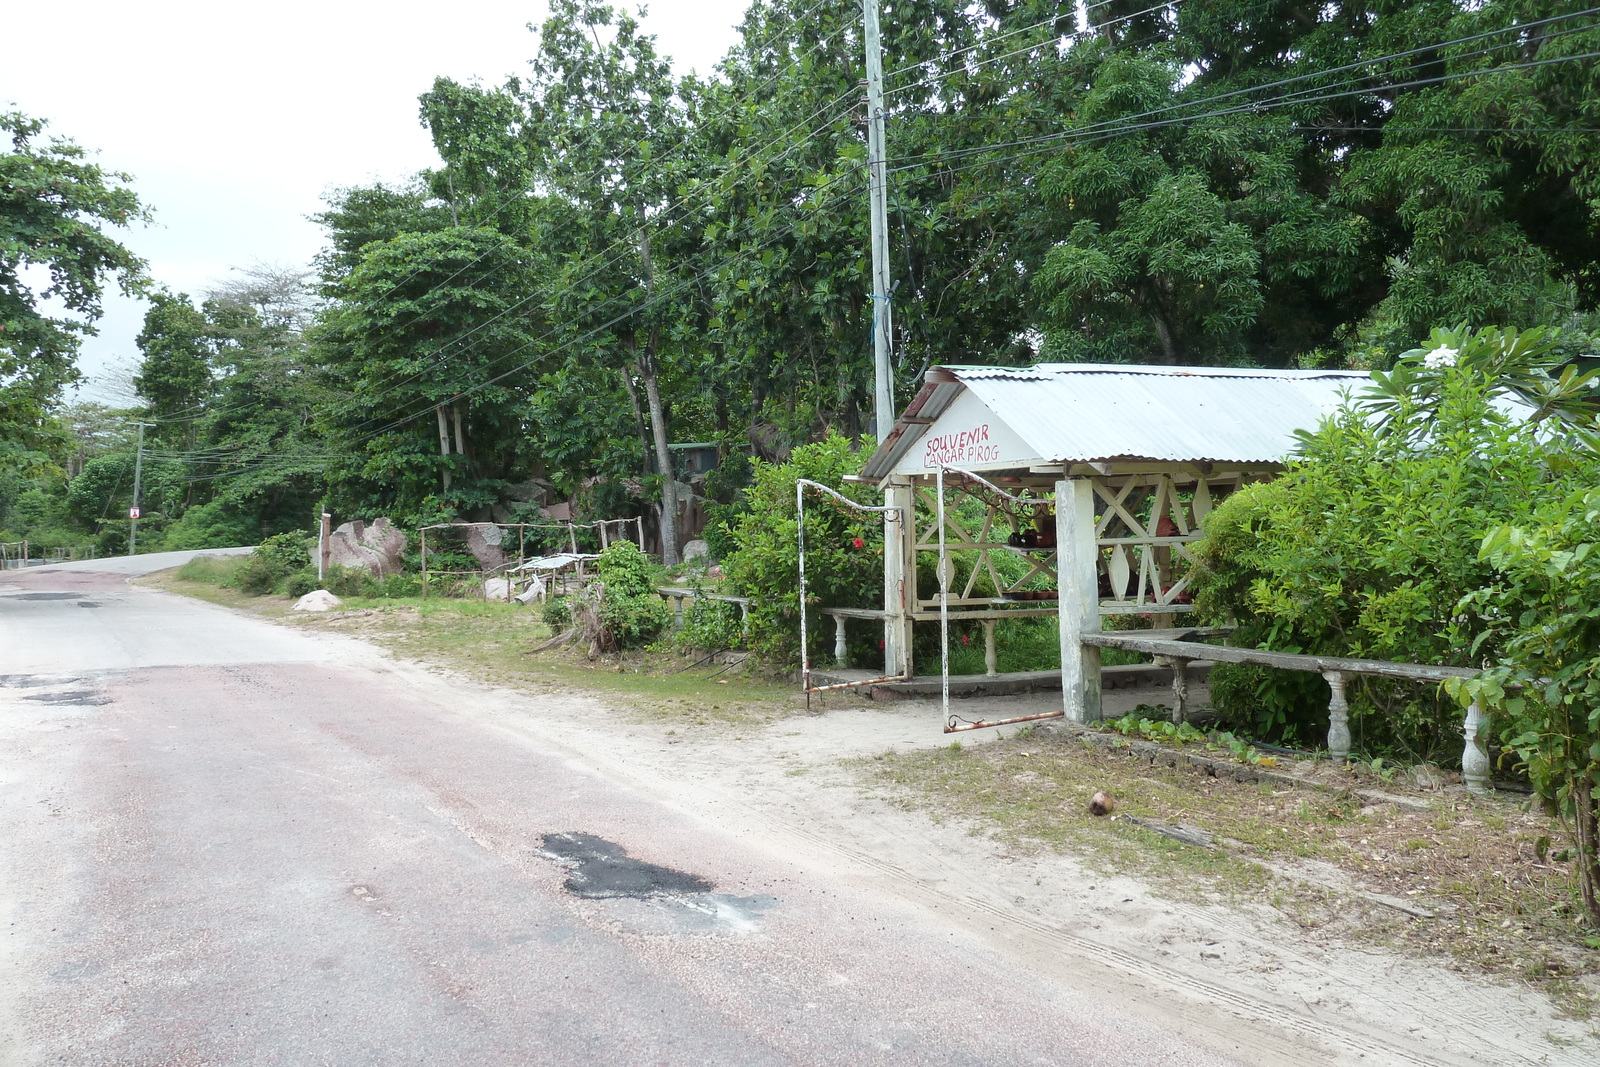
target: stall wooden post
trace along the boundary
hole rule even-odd
[[[915,551],[914,490],[908,482],[901,480],[888,486],[885,493],[885,505],[899,509],[898,515],[892,512],[885,515],[884,592],[884,623],[884,677],[910,677],[912,670],[912,621],[907,607],[915,597],[914,589],[908,589],[908,582],[915,582]]]
[[[1093,482],[1084,478],[1071,478],[1055,482],[1059,596],[1060,641],[1064,716],[1072,722],[1085,723],[1101,719],[1101,658],[1099,648],[1082,644],[1081,635],[1101,630],[1097,571],[1098,549],[1094,510]]]
[[[425,600],[429,594],[429,575],[426,536],[426,527],[420,531],[420,551],[422,575],[422,595]]]

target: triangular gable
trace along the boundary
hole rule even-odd
[[[1043,462],[1035,448],[991,410],[973,391],[964,389],[935,421],[922,432],[900,456],[892,473],[902,475],[931,473],[942,467],[978,471],[1024,467]]]

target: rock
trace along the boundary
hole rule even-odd
[[[504,539],[504,532],[499,526],[492,523],[474,523],[466,528],[466,547],[484,570],[500,570],[507,564],[507,557],[501,546]]]
[[[1102,791],[1094,794],[1089,803],[1089,811],[1096,816],[1104,816],[1110,814],[1115,808],[1115,801],[1109,794]]]
[[[1420,764],[1410,769],[1408,774],[1416,788],[1427,790],[1439,790],[1445,786],[1446,780],[1440,769],[1428,764]]]
[[[407,536],[391,524],[387,518],[378,518],[370,527],[358,520],[343,524],[331,533],[328,544],[330,565],[364,569],[378,577],[399,573],[402,569],[401,558],[407,546]],[[316,546],[310,550],[312,564],[317,565]]]
[[[509,599],[512,584],[505,578],[490,578],[485,581],[483,587],[486,599],[496,601],[505,601]]]
[[[709,545],[705,540],[697,538],[689,541],[683,546],[682,557],[684,561],[709,557]]]
[[[519,483],[511,484],[502,489],[502,496],[508,500],[525,503],[536,503],[542,505],[548,502],[554,488],[553,484],[543,479],[535,478]]]
[[[342,600],[327,590],[315,590],[299,598],[293,606],[292,611],[322,612],[331,610],[341,605]]]

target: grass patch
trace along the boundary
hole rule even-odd
[[[626,699],[622,708],[636,720],[694,726],[758,724],[803,710],[803,700],[792,685],[721,663],[694,666],[695,658],[661,646],[588,660],[583,650],[568,647],[533,651],[553,636],[536,608],[470,598],[418,597],[349,597],[337,609],[324,613],[292,613],[293,598],[272,595],[250,596],[232,586],[243,559],[200,559],[138,580],[142,584],[268,617],[303,629],[345,633],[375,643],[399,656],[456,671],[491,684],[537,692],[583,690]]]
[[[583,649],[563,647],[534,651],[553,636],[536,609],[503,603],[435,598],[347,599],[339,610],[296,618],[300,627],[350,633],[411,659],[449,668],[493,684],[536,691],[580,689],[630,698],[625,707],[636,719],[691,724],[762,722],[791,712],[798,701],[793,689],[721,664],[693,667],[694,660],[667,649],[651,648],[588,659]]]
[[[897,794],[906,806],[945,814],[1017,847],[1071,852],[1102,873],[1138,874],[1166,895],[1234,902],[1270,901],[1301,927],[1445,960],[1456,969],[1524,982],[1542,990],[1568,1016],[1592,1017],[1600,984],[1600,952],[1587,942],[1598,933],[1584,923],[1571,870],[1548,850],[1548,839],[1560,833],[1543,814],[1505,799],[1436,795],[1431,810],[1365,804],[1351,792],[1327,792],[1213,777],[1192,768],[1168,767],[1132,749],[1092,746],[1071,735],[1042,731],[969,749],[956,745],[930,752],[894,753],[853,761],[865,777]],[[1154,823],[1199,827],[1215,835],[1215,850],[1182,844],[1123,817],[1129,815]],[[1399,898],[1436,913],[1430,921],[1379,905],[1364,893]],[[1117,815],[1100,819],[1088,813],[1088,799],[1099,790],[1114,796]]]

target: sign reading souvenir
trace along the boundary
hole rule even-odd
[[[928,472],[942,468],[978,470],[1038,462],[1036,451],[975,395],[969,392],[959,395],[903,456],[899,472]]]
[[[1000,445],[991,442],[991,429],[988,421],[957,432],[930,435],[924,439],[923,466],[928,468],[960,466],[994,462],[1001,459]]]

